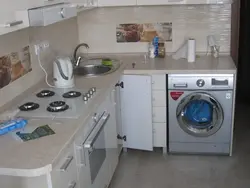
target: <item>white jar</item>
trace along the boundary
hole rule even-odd
[[[148,48],[148,53],[150,58],[155,58],[155,54],[154,51],[155,53],[155,48],[153,44],[151,43],[149,43]]]

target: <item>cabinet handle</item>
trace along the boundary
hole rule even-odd
[[[61,9],[60,14],[62,18],[65,18],[64,11],[66,9],[62,8]]]
[[[93,121],[96,123],[99,121],[99,115],[97,113],[93,113],[95,114],[92,116]]]
[[[63,165],[61,166],[60,171],[65,172],[69,166],[72,161],[74,157],[72,156],[71,156],[67,157],[67,158]]]
[[[121,83],[117,83],[115,86],[115,87],[119,87],[124,88],[124,82],[120,82]]]
[[[117,139],[122,140],[124,140],[126,143],[127,137],[126,136],[122,136],[118,134],[117,137]]]
[[[20,20],[18,21],[14,21],[6,23],[2,25],[0,25],[0,27],[11,27],[16,26],[24,23],[22,22],[24,21]]]
[[[76,186],[76,182],[74,181],[72,182],[71,182],[68,188],[75,188]]]

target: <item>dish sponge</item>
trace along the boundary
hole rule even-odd
[[[107,58],[108,59],[102,59],[102,65],[107,66],[112,66],[113,64],[111,59]]]

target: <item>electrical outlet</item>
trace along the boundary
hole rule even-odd
[[[44,41],[40,43],[34,45],[35,53],[37,55],[41,52],[45,50],[45,49],[49,47],[49,42],[48,41]]]

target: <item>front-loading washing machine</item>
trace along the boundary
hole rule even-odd
[[[207,154],[220,154],[229,155],[231,154],[232,140],[232,128],[233,124],[232,119],[234,104],[234,74],[170,74],[168,77],[168,110],[169,126],[168,124],[169,132],[169,153]]]

